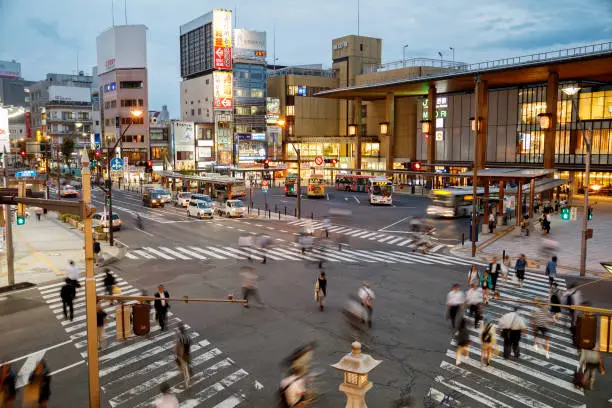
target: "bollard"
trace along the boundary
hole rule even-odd
[[[311,220],[315,219],[314,218],[314,215],[312,211],[311,213]]]
[[[274,212],[277,212],[277,204],[275,204],[274,207]]]
[[[297,217],[297,208],[294,208],[294,217]]]
[[[278,213],[278,219],[281,220],[281,214],[279,210]]]
[[[258,207],[257,211],[258,209],[257,214],[259,217],[260,215],[260,210]]]
[[[284,210],[284,214],[286,217],[287,213],[287,208],[285,205]]]
[[[461,237],[462,247],[463,247],[465,243],[465,233],[462,233],[462,239]]]
[[[270,220],[271,216],[271,210],[268,210],[268,217]]]

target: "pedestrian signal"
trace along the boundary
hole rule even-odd
[[[569,220],[570,220],[570,208],[566,207],[565,207],[561,209],[561,219],[566,221]]]
[[[17,216],[17,217],[16,221],[17,225],[24,225],[26,222],[26,218],[23,216]]]
[[[588,213],[587,211],[588,220],[592,220],[593,216],[592,211],[593,213],[593,209],[592,207],[588,207]]]

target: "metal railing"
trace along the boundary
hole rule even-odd
[[[465,70],[467,64],[463,62],[445,60],[428,58],[412,58],[403,60],[394,61],[379,65],[368,65],[364,67],[364,74],[376,72],[395,70],[403,68],[424,67],[428,67],[446,69],[458,71]]]
[[[331,78],[335,78],[336,74],[334,70],[328,69],[316,69],[312,68],[292,67],[285,67],[287,68],[278,69],[267,73],[267,77],[295,75],[300,76],[310,76]]]

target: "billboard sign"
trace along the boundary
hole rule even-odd
[[[213,74],[214,98],[214,109],[233,109],[233,77],[232,72],[216,71]]]
[[[176,151],[194,151],[195,144],[194,131],[194,123],[192,122],[172,121],[172,127],[173,143]]]
[[[10,142],[8,110],[4,108],[0,107],[0,153],[6,151],[10,151]]]
[[[213,20],[212,25],[214,41],[214,47],[213,51],[214,55],[214,69],[225,70],[232,70],[232,30],[231,11],[227,10],[213,10]]]
[[[266,54],[266,32],[260,31],[254,31],[242,29],[234,29],[234,39],[232,52],[235,58],[247,58],[252,59],[265,60]]]
[[[86,102],[88,103],[91,102],[91,92],[90,88],[83,87],[65,86],[58,86],[54,85],[49,87],[49,100],[54,101]]]
[[[276,125],[280,117],[280,98],[274,97],[266,97],[266,124]]]
[[[146,68],[146,47],[147,43],[146,36],[147,27],[143,25],[126,25],[111,27],[98,36],[96,40],[97,52],[97,58],[98,76],[115,69],[128,68]]]
[[[21,64],[17,62],[13,61],[0,61],[0,77],[7,78],[21,78]]]

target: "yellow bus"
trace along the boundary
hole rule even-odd
[[[316,197],[321,198],[325,196],[325,184],[324,179],[322,175],[313,175],[309,177],[308,182],[307,193],[307,197],[312,198]]]

